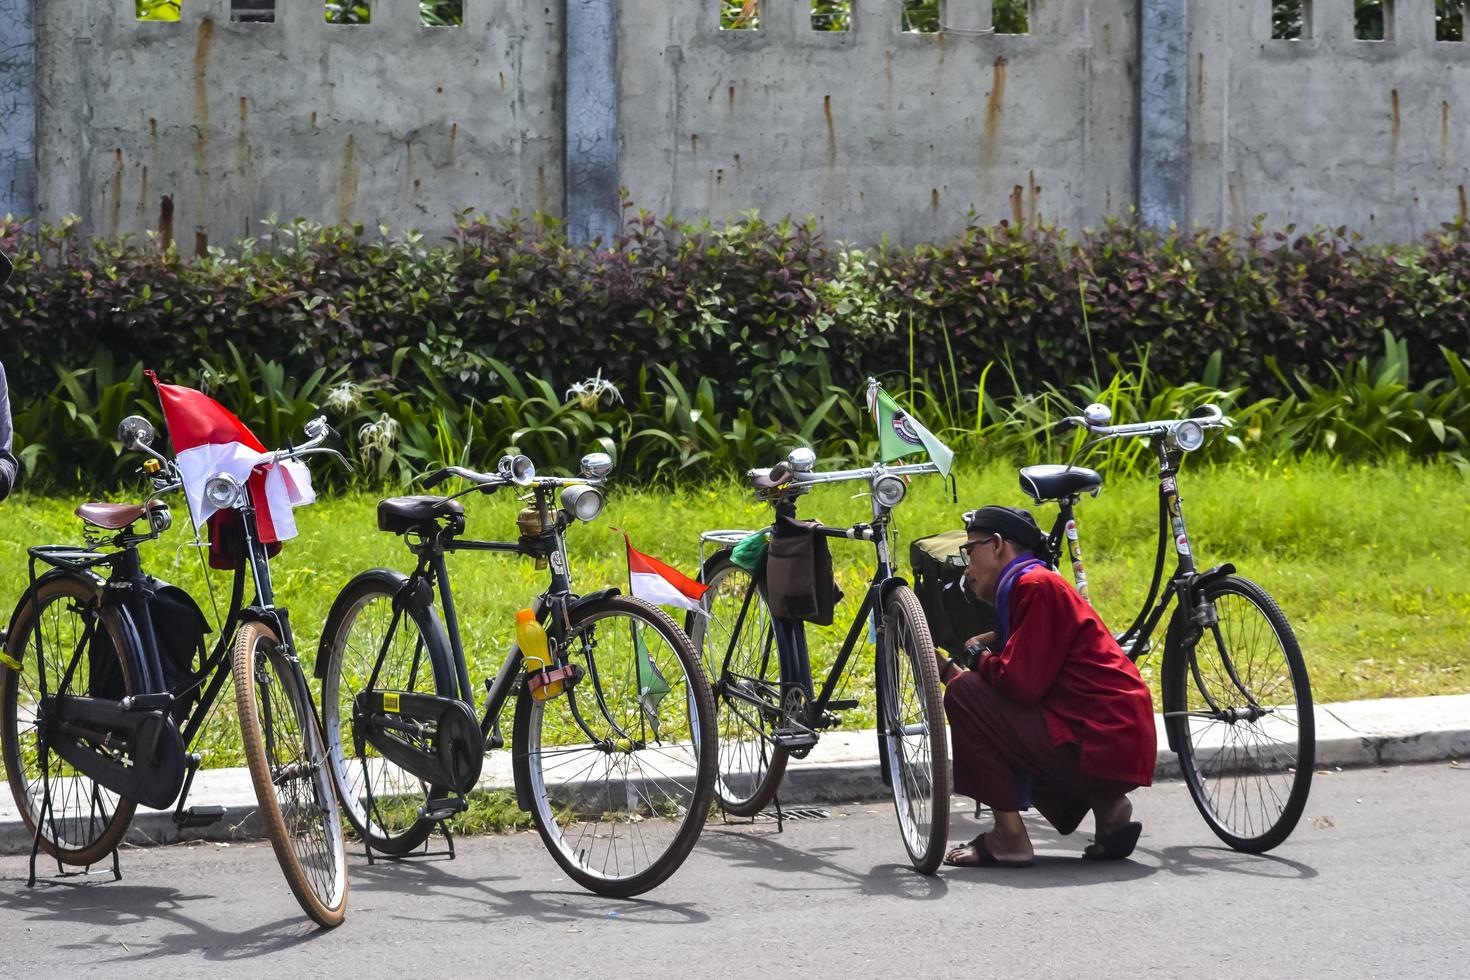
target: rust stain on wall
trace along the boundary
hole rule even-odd
[[[145,219],[144,211],[149,195],[149,168],[146,164],[141,167],[141,184],[138,209],[138,221],[140,225]]]
[[[992,86],[987,97],[986,110],[981,149],[981,164],[987,175],[994,167],[996,155],[996,143],[1001,116],[1004,110],[1004,98],[1007,70],[1007,60],[1003,55],[995,59],[992,69]]]
[[[933,188],[931,191],[931,209],[937,211],[940,205],[940,194],[938,188]]]
[[[194,253],[196,257],[205,257],[208,253],[208,236],[205,227],[200,225],[195,228],[195,242]]]
[[[349,133],[345,144],[339,182],[337,220],[339,224],[349,224],[354,210],[358,192],[358,168],[355,157],[355,137]]]
[[[544,165],[538,165],[537,169],[536,182],[537,206],[538,211],[546,212],[548,204],[548,195],[546,174]]]
[[[174,207],[172,195],[165,195],[161,198],[158,225],[158,242],[161,251],[166,251],[173,242],[174,232]]]
[[[1013,225],[1019,228],[1024,224],[1024,188],[1020,185],[1014,185],[1010,197]]]
[[[122,148],[115,148],[115,165],[111,185],[111,197],[109,211],[110,235],[115,236],[119,233],[122,196],[122,188],[124,165]]]
[[[1203,106],[1204,102],[1205,85],[1204,78],[1204,53],[1198,54],[1196,90],[1197,105]]]
[[[1034,170],[1028,172],[1028,186],[1027,215],[1028,223],[1033,227],[1038,226],[1039,216],[1039,198],[1041,191],[1041,186],[1036,183]]]
[[[824,98],[823,108],[827,131],[828,155],[829,166],[835,165],[837,152],[837,145],[835,135],[835,128],[830,94],[826,94]]]
[[[1448,100],[1443,100],[1441,106],[1441,153],[1442,163],[1447,161],[1449,145],[1449,127],[1450,105]]]
[[[452,169],[455,165],[458,126],[457,122],[451,124],[448,151],[448,166]]]
[[[1459,217],[1462,222],[1470,219],[1470,208],[1467,208],[1467,198],[1465,184],[1460,184],[1458,187]]]
[[[736,97],[736,86],[732,84],[728,86],[727,97],[729,106],[733,107]]]
[[[690,133],[691,151],[693,153],[697,153],[699,138],[697,133]]]

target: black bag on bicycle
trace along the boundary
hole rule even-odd
[[[809,622],[819,625],[832,625],[835,607],[843,596],[835,581],[831,556],[826,539],[817,533],[818,522],[796,520],[785,515],[778,515],[769,544],[766,575],[769,605],[776,618]]]
[[[200,668],[206,656],[205,635],[210,628],[199,607],[185,591],[164,581],[150,577],[149,584],[152,594],[148,608],[166,686],[170,692],[177,692]],[[119,701],[125,694],[123,676],[111,635],[99,619],[89,645],[89,677],[88,694],[93,697]],[[171,713],[176,723],[182,723],[200,696],[197,686],[174,703]]]
[[[910,558],[914,581],[913,587],[922,607],[934,642],[952,658],[964,658],[963,645],[969,638],[996,628],[996,618],[993,605],[973,597],[962,576],[968,562],[960,548],[969,535],[963,530],[954,530],[915,540],[910,546]]]

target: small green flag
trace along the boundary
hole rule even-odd
[[[954,456],[953,452],[941,442],[914,417],[902,409],[894,399],[873,379],[869,379],[868,403],[878,429],[881,462],[888,462],[916,452],[925,451],[944,477],[949,476]]]
[[[634,625],[639,695],[639,704],[652,729],[655,738],[659,737],[659,724],[658,707],[663,698],[669,694],[671,689],[667,681],[652,661],[651,656],[645,644],[640,630]]]

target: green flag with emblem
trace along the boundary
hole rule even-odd
[[[634,632],[639,692],[639,704],[649,723],[655,737],[659,737],[659,720],[658,707],[661,702],[670,692],[670,686],[653,661],[644,641],[641,630],[634,624]]]
[[[868,405],[876,423],[878,432],[880,461],[887,462],[918,452],[925,452],[937,466],[942,475],[949,477],[954,456],[953,452],[893,399],[876,380],[870,378],[868,384]]]

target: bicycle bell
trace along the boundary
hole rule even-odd
[[[594,452],[584,456],[581,461],[581,472],[584,477],[591,479],[605,478],[611,471],[613,467],[613,460],[609,454],[601,452]]]
[[[1111,411],[1105,404],[1094,403],[1087,406],[1084,410],[1083,415],[1089,426],[1097,427],[1109,425],[1112,418]]]
[[[529,457],[520,454],[503,456],[500,460],[498,466],[498,474],[519,486],[528,486],[534,481],[536,472],[534,464]]]

